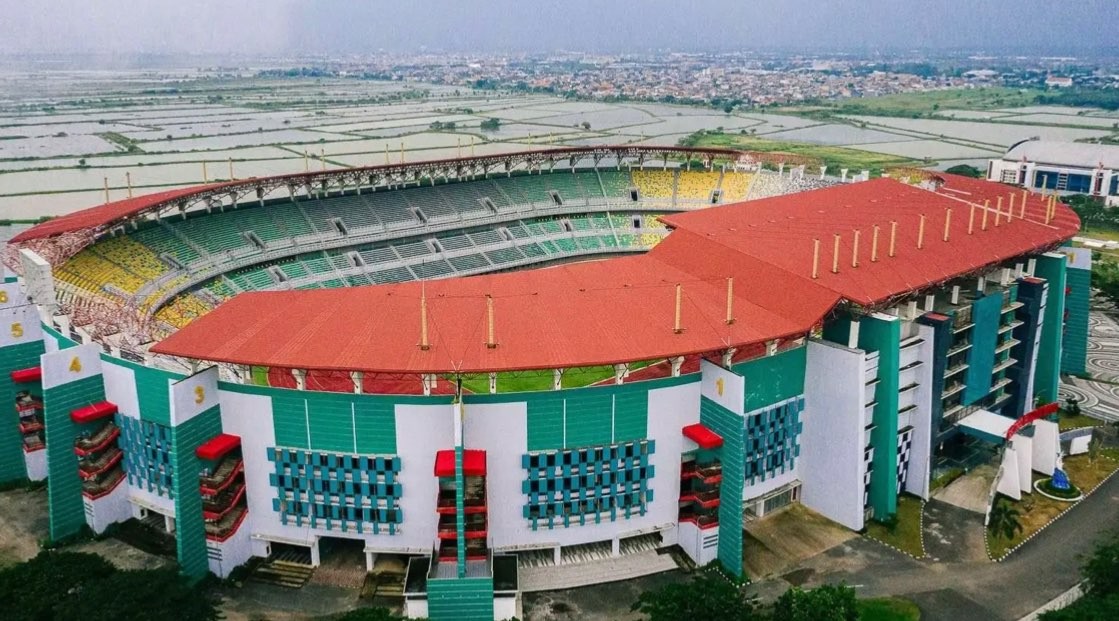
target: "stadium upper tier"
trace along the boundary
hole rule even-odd
[[[193,194],[176,191],[109,204],[53,220],[23,233],[15,243],[67,240],[67,235],[94,236],[96,241],[54,267],[57,288],[64,305],[99,298],[134,307],[139,314],[156,318],[152,336],[160,337],[189,323],[229,297],[248,291],[346,287],[478,274],[599,255],[648,251],[668,233],[658,216],[748,198],[752,187],[801,189],[794,177],[715,166],[684,169],[674,165],[615,161],[612,166],[572,155],[567,167],[513,169],[500,173],[459,169],[451,179],[439,168],[428,168],[426,175],[407,180],[400,170],[382,177],[301,187],[275,185],[275,178],[258,181],[291,191],[288,198],[266,198],[265,184],[249,195],[228,193],[232,184],[204,185]],[[73,231],[70,227],[82,221],[94,228]],[[756,185],[755,177],[774,177]],[[145,202],[161,205],[140,210]],[[580,150],[581,157],[595,150]]]
[[[319,291],[261,292],[238,296],[151,348],[156,353],[208,361],[311,370],[458,374],[614,364],[730,350],[808,334],[843,303],[871,309],[894,306],[932,287],[1055,247],[1075,235],[1080,223],[1070,208],[986,182],[945,175],[944,184],[933,191],[883,179],[663,217],[675,231],[645,255],[537,270],[433,281]],[[1019,200],[1013,210],[1003,204],[1013,196]],[[646,178],[635,174],[638,191]]]

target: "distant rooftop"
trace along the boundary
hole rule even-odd
[[[1093,169],[1101,165],[1106,169],[1119,169],[1119,146],[1111,145],[1038,140],[1030,140],[1012,146],[1003,157],[1003,161],[1028,161],[1043,164]]]

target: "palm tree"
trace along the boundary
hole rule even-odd
[[[1009,540],[1014,538],[1016,534],[1020,533],[1023,529],[1020,519],[1021,516],[1018,510],[1012,506],[1009,502],[999,499],[992,509],[989,516],[988,528],[997,536],[1001,536]]]

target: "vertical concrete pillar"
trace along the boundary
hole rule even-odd
[[[306,377],[307,371],[300,369],[292,369],[291,372],[296,381],[296,388],[299,390],[306,390]]]

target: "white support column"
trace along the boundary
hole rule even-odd
[[[678,377],[681,375],[681,371],[682,365],[685,360],[683,356],[675,357],[670,359],[671,371],[671,377]]]
[[[317,538],[316,541],[310,546],[311,560],[312,567],[319,567],[321,563],[320,548],[320,543]]]
[[[553,559],[556,566],[560,565],[562,556],[561,551],[561,546],[557,546],[553,550]]]
[[[615,364],[614,367],[615,376],[614,378],[616,386],[623,384],[628,368],[627,364]]]
[[[860,325],[858,320],[852,320],[849,333],[849,337],[847,346],[851,349],[857,349],[858,347],[859,327]]]
[[[349,373],[353,384],[353,392],[356,394],[361,394],[363,391],[363,378],[364,374],[360,371],[353,371]]]
[[[433,374],[425,374],[422,376],[423,394],[426,396],[430,396],[434,387],[436,383],[436,376]]]
[[[368,550],[365,552],[366,560],[366,564],[367,572],[372,572],[374,567],[377,556],[377,553]]]
[[[611,555],[616,558],[621,556],[620,549],[620,537],[616,536],[611,540],[612,548]]]
[[[252,378],[251,367],[248,365],[235,365],[234,370],[241,384],[252,384]]]
[[[927,294],[925,298],[924,310],[930,312],[934,310],[936,297],[935,294]]]
[[[1025,268],[1023,263],[1015,263],[1014,277],[1015,279],[1022,278],[1024,273]]]
[[[564,371],[563,369],[553,369],[553,390],[562,390],[562,378]]]
[[[291,372],[296,381],[296,386],[298,390],[306,390],[306,370],[298,369],[292,369]]]
[[[779,343],[779,339],[774,339],[766,342],[766,355],[771,356],[776,355]]]
[[[840,169],[841,175],[841,182],[846,183],[847,181],[848,176],[849,172],[849,169],[845,168]]]
[[[723,353],[722,358],[722,366],[728,369],[732,366],[733,357],[737,351],[736,348],[729,348]]]
[[[488,374],[489,386],[489,394],[496,394],[497,390],[497,372],[491,372]]]
[[[952,305],[958,305],[959,303],[960,290],[961,290],[960,286],[956,285],[952,287],[952,288],[950,301]]]
[[[1029,276],[1033,276],[1036,271],[1036,258],[1029,258],[1027,264],[1026,271]]]

